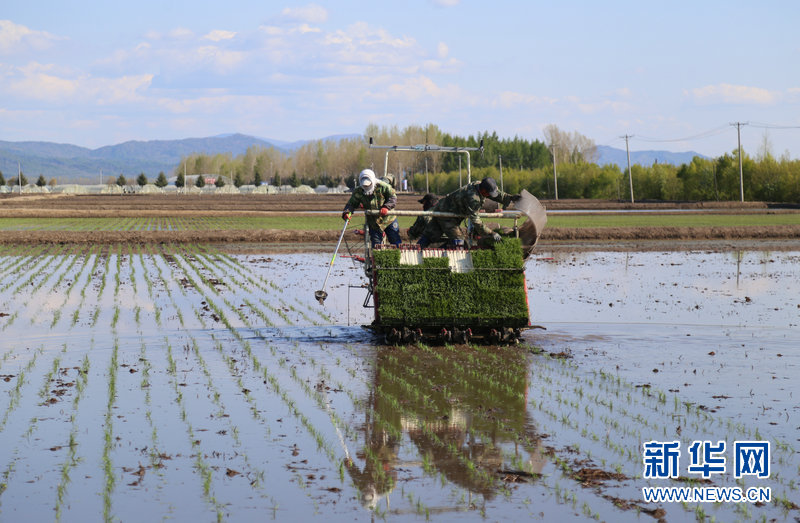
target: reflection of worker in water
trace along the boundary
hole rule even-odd
[[[361,496],[361,503],[365,508],[372,509],[376,508],[380,500],[393,490],[397,480],[397,474],[396,470],[399,445],[398,439],[386,431],[371,413],[367,411],[367,418],[363,427],[365,438],[365,450],[358,453],[359,460],[363,459],[363,469],[359,468],[355,461],[349,457],[345,459],[344,464],[348,474],[359,491]],[[374,399],[375,395],[369,395]]]
[[[368,215],[367,220],[370,238],[373,247],[382,243],[384,234],[392,245],[399,245],[401,241],[398,222],[390,212],[395,207],[397,199],[394,189],[386,182],[378,180],[374,172],[368,168],[359,173],[359,185],[355,189],[345,206],[342,215],[343,220],[347,220],[355,209],[361,207],[367,210],[375,210],[380,212],[378,216]]]
[[[474,234],[490,237],[496,242],[501,240],[501,236],[483,224],[478,214],[484,203],[485,197],[502,204],[504,208],[520,199],[520,195],[511,195],[499,190],[494,179],[488,177],[478,182],[474,182],[452,192],[439,201],[432,210],[436,212],[448,212],[465,216],[471,221]],[[455,245],[464,245],[464,236],[463,229],[459,226],[464,218],[444,218],[438,217],[432,219],[423,232],[417,243],[422,247],[426,247],[436,238],[445,236]]]
[[[371,392],[363,404],[365,422],[359,428],[365,435],[364,448],[358,453],[357,460],[362,468],[349,458],[344,462],[348,473],[361,494],[362,505],[373,510],[384,497],[388,508],[389,496],[395,485],[398,472],[422,465],[426,473],[437,471],[448,481],[488,500],[496,495],[507,462],[502,451],[504,443],[522,444],[529,466],[523,474],[540,473],[547,460],[541,455],[541,445],[527,407],[527,355],[517,352],[504,353],[504,369],[519,369],[519,374],[504,372],[506,387],[498,388],[485,379],[497,366],[497,358],[482,357],[481,353],[454,354],[444,360],[423,352],[391,350],[378,353]],[[417,452],[402,447],[405,433]],[[409,394],[408,390],[425,391],[421,395]],[[410,457],[412,461],[401,461],[399,455]]]
[[[411,240],[417,240],[422,234],[431,219],[431,216],[418,216],[417,218],[408,231],[408,235]],[[417,201],[423,205],[423,211],[428,211],[438,203],[439,197],[433,194],[428,193],[423,196],[424,197]],[[437,242],[437,239],[432,239],[431,243]]]

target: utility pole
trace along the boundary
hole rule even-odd
[[[429,189],[429,179],[428,175],[427,156],[425,159],[425,168],[426,188],[426,194],[430,192]]]
[[[500,179],[500,191],[503,192],[503,178],[502,159],[502,155],[498,155],[499,159]]]
[[[19,193],[21,196],[22,191],[21,178],[21,162],[18,162],[18,181]]]
[[[740,183],[740,201],[743,202],[744,201],[743,178],[742,155],[741,142],[741,137],[740,130],[742,125],[747,125],[747,123],[737,122],[730,124],[737,126],[738,150],[739,169]]]
[[[633,138],[633,135],[627,135],[627,134],[622,137],[625,138],[626,144],[626,148],[628,168],[629,179],[630,191],[630,199],[631,203],[634,203],[634,197],[632,179],[632,175],[630,159],[629,146],[629,138]]]
[[[558,200],[557,177],[556,160],[556,155],[555,151],[557,147],[557,145],[553,143],[550,146],[553,158],[554,180],[555,200]]]

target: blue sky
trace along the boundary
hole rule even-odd
[[[742,122],[742,145],[748,154],[757,155],[767,141],[773,154],[800,158],[800,2],[788,1],[557,2],[444,0],[275,2],[267,0],[114,2],[9,0],[0,9],[0,141],[43,140],[95,148],[125,141],[201,137],[234,132],[287,141],[363,132],[369,123],[398,126],[436,124],[446,132],[463,136],[485,131],[543,141],[543,128],[550,124],[591,137],[597,144],[625,148],[624,134],[632,135],[631,149],[693,150],[711,156],[731,151],[737,146],[735,122]]]

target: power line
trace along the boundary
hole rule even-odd
[[[699,134],[681,138],[669,139],[659,139],[639,136],[640,141],[651,142],[674,142],[689,141],[697,139],[704,138],[720,134],[726,130],[730,126],[726,125],[721,126]]]
[[[757,122],[752,122],[748,123],[753,127],[771,129],[800,129],[800,125],[793,126],[787,125],[780,125],[772,124]]]

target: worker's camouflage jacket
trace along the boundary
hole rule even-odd
[[[439,212],[447,212],[464,215],[471,221],[474,232],[480,235],[492,234],[493,231],[484,225],[478,214],[484,203],[484,197],[481,196],[479,189],[480,180],[467,185],[457,190],[452,192],[440,200],[431,210]],[[503,205],[503,208],[507,207],[512,201],[512,195],[506,193],[502,191],[498,191],[499,193],[497,197],[486,197]],[[447,218],[440,218],[440,220],[451,220]],[[460,223],[461,219],[453,219]]]
[[[344,208],[345,211],[353,212],[355,210],[363,207],[364,210],[380,210],[381,207],[385,207],[390,210],[394,209],[397,201],[396,193],[392,187],[386,183],[379,180],[372,194],[367,196],[361,187],[356,187]],[[379,216],[367,216],[367,224],[372,228],[376,227],[383,230],[394,222],[395,218],[391,213],[383,217]]]
[[[412,225],[408,230],[408,235],[410,239],[415,240],[419,238],[432,218],[429,216],[418,216],[415,221]]]

